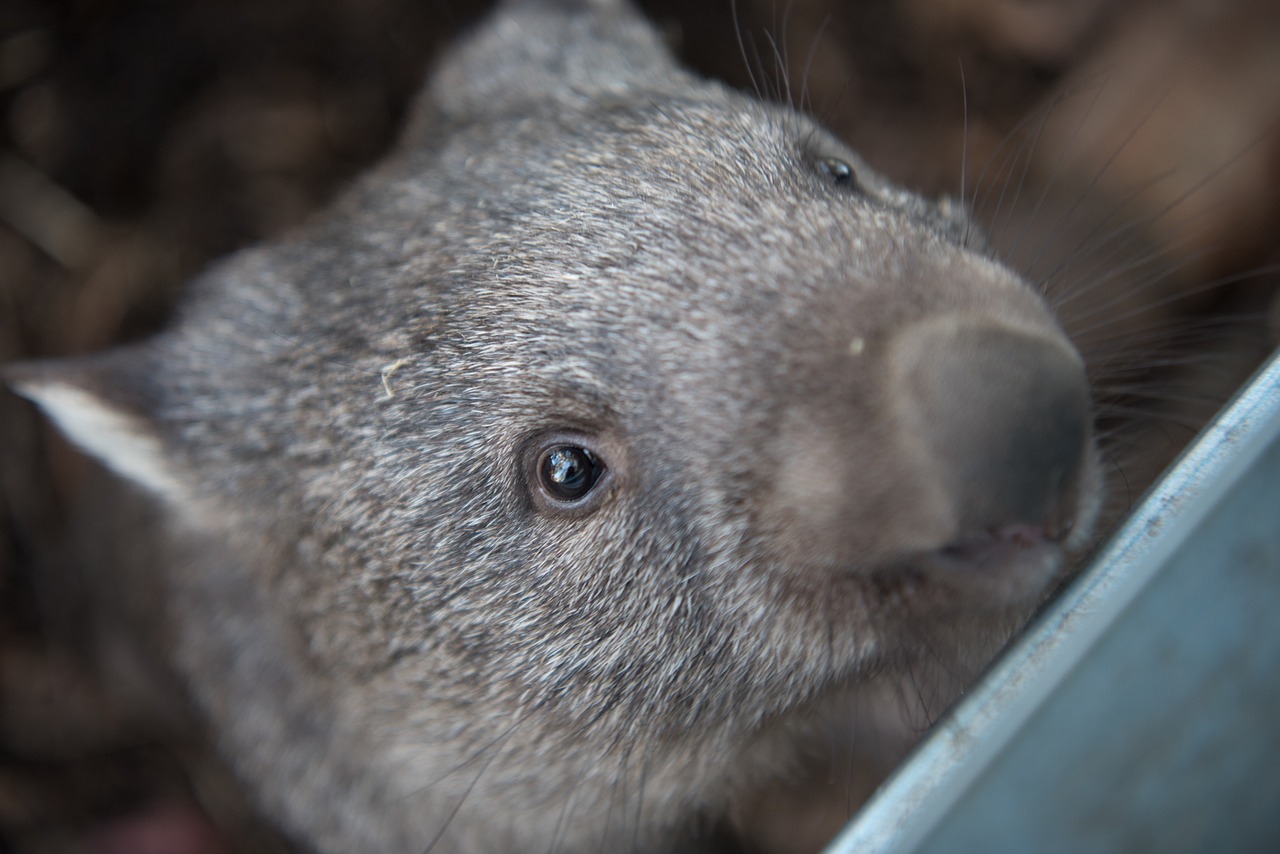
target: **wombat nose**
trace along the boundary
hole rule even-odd
[[[1091,433],[1089,396],[1082,364],[1065,342],[1054,334],[1023,331],[991,321],[944,317],[916,324],[897,338],[895,377],[905,405],[904,426],[911,444],[928,455],[931,475],[953,515],[961,536],[1007,530],[1027,525],[1050,536],[1062,535],[1075,511],[1080,478]]]

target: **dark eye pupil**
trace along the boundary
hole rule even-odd
[[[540,476],[545,487],[552,496],[562,501],[572,501],[581,498],[593,487],[601,472],[601,468],[595,456],[589,451],[581,447],[563,446],[551,449],[544,457],[540,467]]]
[[[848,184],[854,181],[854,173],[852,167],[847,163],[836,158],[825,158],[818,161],[817,165],[820,171],[829,176],[838,184]]]

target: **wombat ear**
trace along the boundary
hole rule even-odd
[[[509,111],[513,107],[543,103],[549,108],[597,101],[611,94],[622,95],[668,85],[684,76],[654,29],[622,0],[508,0],[469,38],[449,54],[434,75],[426,96],[427,104],[454,118],[468,118]]]
[[[143,385],[132,378],[141,375],[136,364],[144,358],[141,348],[127,348],[94,357],[5,365],[2,378],[15,392],[37,404],[69,439],[117,473],[171,502],[182,501],[186,491],[173,464],[162,435],[150,413],[153,406]]]

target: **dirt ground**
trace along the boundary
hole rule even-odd
[[[928,193],[963,196],[999,252],[1045,289],[1090,363],[1111,472],[1111,518],[1117,518],[1280,338],[1277,285],[1280,262],[1280,7],[1269,0],[1037,0],[738,0],[654,0],[643,5],[687,63],[703,73],[807,107],[890,176]],[[211,259],[297,226],[389,146],[434,55],[483,13],[483,5],[450,0],[7,0],[0,4],[0,362],[92,352],[160,329],[188,279]],[[224,770],[201,751],[199,735],[178,718],[118,708],[85,651],[87,615],[69,580],[93,567],[71,565],[65,537],[70,513],[81,512],[90,467],[15,397],[0,390],[0,853],[286,851],[288,845],[256,822]]]

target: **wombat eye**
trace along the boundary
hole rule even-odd
[[[538,464],[539,483],[549,496],[559,501],[572,502],[583,498],[595,485],[604,471],[604,466],[592,452],[582,447],[563,445],[550,448],[544,452]]]
[[[837,185],[854,185],[856,181],[856,175],[852,167],[845,161],[832,157],[827,157],[816,160],[816,168],[822,173],[830,177]]]

